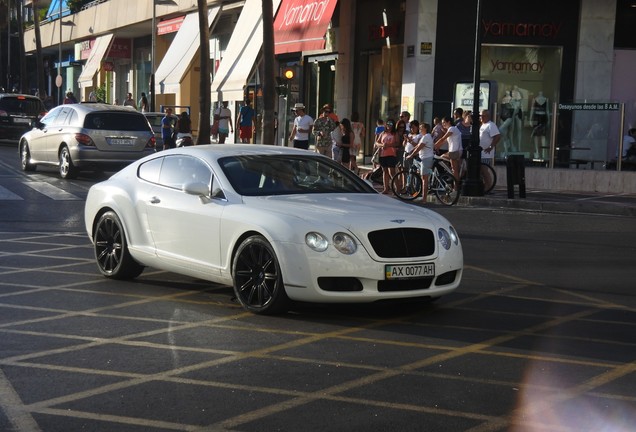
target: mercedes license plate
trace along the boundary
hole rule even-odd
[[[134,139],[122,138],[112,138],[109,140],[109,144],[113,145],[122,146],[130,146],[134,145]]]
[[[435,276],[435,270],[434,263],[417,263],[419,264],[396,265],[385,265],[385,278],[388,280],[418,278],[432,277]]]
[[[24,124],[28,124],[30,123],[30,119],[28,118],[13,118],[13,122],[15,123]]]

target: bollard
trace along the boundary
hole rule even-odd
[[[506,164],[507,180],[507,190],[509,199],[514,199],[514,186],[515,184],[519,185],[519,198],[526,198],[525,179],[525,163],[523,155],[508,155]]]

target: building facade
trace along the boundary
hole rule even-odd
[[[293,72],[292,79],[280,79],[277,144],[285,144],[291,118],[289,107],[300,101],[308,107],[308,114],[315,118],[324,103],[332,104],[340,119],[357,113],[366,126],[367,135],[363,151],[366,158],[371,157],[376,119],[396,118],[402,110],[410,111],[413,119],[430,122],[434,117],[449,116],[457,105],[472,108],[472,83],[476,33],[480,39],[481,102],[493,111],[504,136],[496,157],[503,161],[508,154],[522,154],[540,166],[573,168],[573,160],[596,170],[615,157],[625,131],[636,126],[636,85],[631,76],[636,68],[636,42],[632,35],[636,22],[636,2],[625,0],[536,0],[529,5],[500,0],[459,0],[452,2],[433,0],[356,0],[273,0],[276,62],[279,76],[285,71]],[[227,100],[234,115],[247,98],[259,114],[262,106],[262,0],[209,1],[210,53],[199,51],[197,11],[190,0],[157,0],[151,1],[99,0],[78,12],[41,24],[43,50],[49,64],[57,64],[58,50],[62,52],[62,90],[71,89],[84,100],[98,88],[108,103],[122,102],[128,91],[138,99],[142,91],[155,96],[156,110],[168,105],[191,110],[192,119],[198,118],[199,55],[208,55],[212,65],[212,101]],[[25,32],[25,52],[35,53],[33,28]],[[53,91],[56,77],[51,73],[48,81]],[[478,19],[477,3],[482,5]]]

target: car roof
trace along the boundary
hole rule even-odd
[[[75,110],[79,113],[84,115],[93,112],[97,111],[104,112],[124,112],[142,114],[131,107],[117,105],[113,105],[104,103],[78,103],[76,104],[65,104],[60,106],[65,106],[72,105]]]
[[[275,155],[287,154],[290,155],[303,155],[309,157],[320,157],[320,154],[302,149],[281,146],[257,144],[206,144],[174,149],[162,152],[165,154],[171,153],[192,154],[195,156],[206,158],[211,156],[215,157],[236,156]]]

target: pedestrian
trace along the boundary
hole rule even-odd
[[[358,112],[353,112],[351,118],[351,126],[354,133],[354,139],[353,144],[350,150],[351,158],[351,163],[350,167],[352,171],[356,172],[358,169],[357,162],[357,158],[359,154],[362,147],[362,143],[365,135],[365,128],[364,123],[359,121],[359,116]]]
[[[390,194],[390,181],[395,173],[395,168],[398,161],[397,155],[398,147],[401,147],[402,143],[395,129],[395,121],[389,118],[386,122],[386,128],[379,136],[375,144],[375,147],[380,149],[379,160],[379,164],[382,168],[383,178],[383,194]]]
[[[479,132],[479,141],[482,148],[482,163],[486,163],[493,167],[494,164],[494,158],[496,147],[502,137],[499,130],[495,123],[491,121],[490,112],[487,110],[482,110],[480,115],[481,119],[481,124]]]
[[[96,102],[98,101],[96,93],[94,90],[91,90],[88,97],[89,102]]]
[[[472,137],[472,111],[468,110],[464,111],[460,108],[455,109],[455,116],[456,118],[455,125],[460,131],[462,139],[462,154],[461,158],[465,159],[467,155],[467,150],[471,143]],[[461,115],[459,111],[459,110],[461,110]],[[459,115],[459,118],[456,116]]]
[[[328,104],[324,104],[322,108],[324,111],[325,109],[329,111],[329,116],[335,123],[339,123],[339,118],[337,114],[335,112],[332,106],[333,105]]]
[[[186,145],[192,145],[192,135],[191,120],[187,112],[188,111],[183,111],[179,116],[175,126],[176,138],[175,140],[174,135],[173,133],[173,137],[176,147],[177,140],[181,139],[181,146],[185,146],[183,143],[187,143]],[[189,140],[182,138],[189,137]]]
[[[439,117],[434,117],[433,122],[433,128],[431,132],[434,142],[436,142],[446,133]],[[447,150],[447,144],[438,150],[437,154],[444,154]]]
[[[328,157],[333,157],[332,150],[332,140],[331,133],[336,127],[336,123],[330,116],[331,111],[329,106],[325,106],[322,110],[320,117],[318,117],[314,123],[313,132],[315,139],[315,151]]]
[[[450,161],[451,166],[456,182],[459,182],[460,178],[460,163],[462,146],[461,142],[461,133],[458,128],[454,126],[450,118],[444,117],[441,122],[446,132],[439,140],[435,142],[435,150],[439,149],[446,141],[448,144],[448,151],[441,156]]]
[[[290,138],[293,142],[293,148],[309,149],[309,135],[312,131],[313,127],[313,119],[305,113],[305,106],[301,103],[296,103],[292,109],[295,112],[296,116],[294,120],[294,124]]]
[[[351,157],[350,148],[352,147],[354,139],[354,134],[352,129],[350,119],[344,118],[340,123],[340,127],[342,136],[340,145],[341,149],[341,164],[350,169],[351,165],[350,166]]]
[[[66,96],[63,102],[63,104],[73,104],[77,103],[77,100],[74,95],[72,91],[67,91]]]
[[[340,127],[340,122],[336,122],[336,126],[331,133],[332,145],[332,159],[337,162],[341,164],[342,158],[342,130]]]
[[[172,108],[166,108],[164,117],[163,117],[161,122],[162,126],[162,137],[164,144],[163,150],[166,150],[175,147],[175,143],[173,139],[173,127]]]
[[[234,133],[234,130],[231,118],[231,112],[228,106],[228,101],[223,101],[221,105],[217,109],[214,114],[214,120],[218,122],[218,144],[224,144],[230,132]]]
[[[434,142],[430,133],[431,129],[430,124],[425,122],[420,124],[419,129],[421,137],[419,142],[415,147],[412,153],[406,158],[413,159],[417,155],[421,162],[420,174],[422,179],[423,186],[422,191],[422,201],[426,203],[429,186],[429,180],[431,171],[433,167],[435,153],[434,148]]]
[[[408,172],[410,170],[412,163],[412,158],[408,157],[414,153],[415,147],[419,144],[422,137],[420,130],[420,123],[416,120],[410,121],[410,132],[405,136],[404,141],[404,150],[403,167],[405,172]]]
[[[410,131],[411,130],[410,125],[410,119],[411,115],[410,112],[406,111],[402,111],[402,112],[400,115],[400,120],[404,121],[406,129],[406,131]]]
[[[150,112],[149,111],[149,109],[148,100],[146,96],[145,92],[142,92],[139,101],[139,106],[142,113]]]
[[[137,107],[136,104],[133,98],[132,93],[128,92],[125,100],[122,106],[130,106],[134,108],[136,111]]]
[[[239,131],[239,137],[242,143],[250,143],[253,136],[253,132],[255,128],[255,112],[251,105],[249,100],[246,100],[243,106],[242,105],[237,116],[236,129],[240,130]]]

